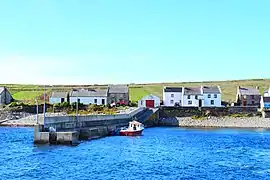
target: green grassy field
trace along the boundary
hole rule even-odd
[[[258,86],[262,95],[264,90],[270,87],[270,79],[252,79],[250,80],[242,80],[226,81],[204,82],[193,82],[171,83],[147,84],[132,84],[128,87],[130,87],[130,97],[131,101],[137,101],[146,95],[151,94],[156,95],[162,98],[162,92],[163,86],[182,86],[191,87],[205,85],[219,85],[222,90],[222,100],[229,102],[234,102],[236,95],[236,90],[237,86],[255,87]],[[36,97],[43,95],[43,87],[35,85],[6,85],[11,92],[13,96],[16,100],[29,101],[29,102],[34,101]],[[104,85],[87,85],[75,86],[71,85],[67,86],[62,86],[58,85],[60,86],[55,86],[47,88],[47,92],[49,93],[53,91],[69,91],[73,88],[104,88]],[[5,85],[0,85],[1,87]]]

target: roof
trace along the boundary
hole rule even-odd
[[[201,95],[201,87],[185,87],[184,90],[184,95]]]
[[[71,91],[70,96],[71,97],[78,97],[76,96],[81,97],[107,97],[107,91],[108,93],[107,89],[100,89],[96,90],[87,90]]]
[[[109,93],[128,93],[128,85],[109,85],[108,90],[109,88]]]
[[[182,87],[164,87],[164,92],[182,92]]]
[[[5,89],[5,87],[0,87],[0,94],[2,94],[2,93]]]
[[[266,102],[270,103],[270,97],[263,97],[263,102],[265,103]]]
[[[51,97],[54,98],[66,98],[68,96],[68,92],[52,92],[52,93]]]
[[[260,95],[260,93],[258,89],[251,87],[238,87],[239,89],[239,93],[242,95]]]
[[[203,93],[206,94],[210,94],[208,93],[213,94],[221,94],[220,89],[218,86],[203,86]]]

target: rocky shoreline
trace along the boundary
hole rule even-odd
[[[170,118],[162,119],[160,121],[160,125],[169,126],[189,127],[208,128],[261,128],[270,129],[270,118],[252,117],[210,117],[202,119],[193,119],[190,117],[178,117],[174,118]]]

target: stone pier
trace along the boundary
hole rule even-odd
[[[44,123],[40,125],[36,125],[34,131],[34,143],[39,144],[78,144],[82,140],[89,140],[98,138],[106,136],[111,132],[122,126],[127,126],[134,116],[141,112],[145,111],[145,108],[136,108],[136,109],[127,114],[105,115],[82,115],[77,117],[75,116],[56,116],[46,117]],[[49,132],[49,128],[54,128],[57,132]]]

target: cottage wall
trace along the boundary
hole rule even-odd
[[[221,107],[221,94],[217,94],[217,98],[214,98],[214,94],[211,94],[211,98],[208,98],[208,94],[204,94],[203,97],[204,101],[203,99],[203,105],[201,106],[206,107]],[[211,104],[211,100],[214,100],[214,104],[212,106]]]
[[[163,104],[166,106],[173,106],[176,104],[174,103],[179,103],[180,106],[182,103],[182,92],[163,92]]]
[[[103,105],[102,103],[102,99],[104,99],[105,102],[104,105],[108,105],[107,104],[107,97],[78,97],[80,103],[85,104],[83,105],[95,104],[99,105]],[[77,97],[70,97],[70,103],[74,103],[75,102],[76,104],[77,100]],[[97,103],[95,103],[95,98],[97,101]]]
[[[108,103],[117,103],[121,101],[122,100],[126,103],[124,104],[129,104],[129,93],[109,93],[108,98]]]

